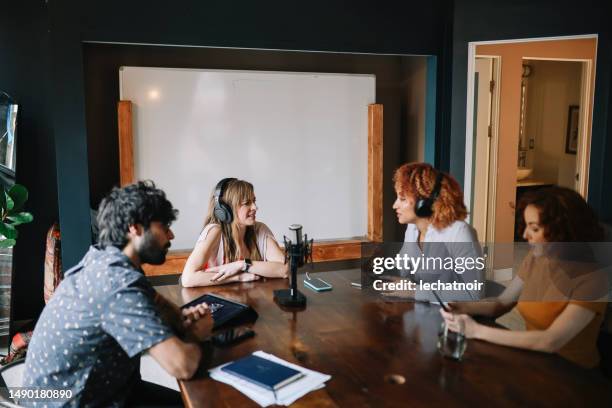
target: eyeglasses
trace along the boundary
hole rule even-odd
[[[159,224],[163,231],[167,233],[170,229],[171,225],[171,222],[164,222],[156,220],[152,221],[151,220],[151,225],[154,223]]]

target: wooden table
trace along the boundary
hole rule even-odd
[[[581,369],[558,356],[509,348],[469,339],[463,362],[457,362],[441,357],[436,348],[438,330],[441,322],[438,308],[420,303],[385,301],[371,297],[350,285],[350,281],[360,281],[359,270],[347,270],[318,274],[334,286],[333,291],[317,293],[304,288],[300,274],[300,291],[308,297],[308,305],[304,311],[283,311],[273,302],[272,290],[287,286],[287,280],[273,280],[195,289],[187,289],[174,285],[157,287],[160,293],[181,305],[209,291],[252,306],[260,315],[253,327],[257,336],[232,347],[214,350],[211,367],[245,356],[259,349],[303,366],[332,376],[325,388],[308,394],[297,401],[293,406],[326,407],[438,406],[612,406],[612,383],[597,372]],[[257,405],[232,387],[208,378],[200,378],[179,383],[186,405],[192,407],[253,407]],[[406,381],[402,384],[393,383],[394,376],[402,376]]]

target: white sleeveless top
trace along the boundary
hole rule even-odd
[[[256,236],[256,242],[263,261],[268,261],[267,252],[267,238],[269,237],[275,239],[271,231],[264,223],[256,222],[254,227]],[[224,264],[224,252],[223,239],[221,238],[219,243],[219,247],[215,257],[207,260],[207,267],[217,266]],[[205,240],[212,227],[219,225],[211,223],[205,226],[200,235],[197,241],[198,242]]]

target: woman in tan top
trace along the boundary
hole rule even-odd
[[[210,199],[209,210],[201,233],[185,265],[181,278],[182,285],[186,287],[205,286],[244,281],[253,281],[262,277],[287,278],[287,266],[284,262],[284,254],[269,228],[263,223],[256,221],[257,206],[253,186],[245,181],[231,178],[221,180],[214,189]]]
[[[603,231],[594,212],[578,193],[566,188],[552,187],[543,189],[524,195],[517,210],[524,214],[523,236],[531,246],[531,250],[523,262],[517,275],[499,297],[476,303],[450,303],[452,313],[440,311],[450,330],[457,331],[463,327],[466,336],[502,345],[558,354],[579,365],[589,368],[595,367],[600,363],[596,343],[606,307],[608,284],[606,277],[595,262],[588,243],[603,240]],[[479,315],[497,317],[511,310],[515,305],[525,320],[527,331],[514,331],[489,327],[476,322],[468,315]]]

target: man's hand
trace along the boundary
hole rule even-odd
[[[206,315],[209,310],[207,303],[201,303],[194,306],[188,308],[182,309],[181,314],[182,312],[183,324],[184,328],[187,329],[195,322]]]
[[[211,334],[213,328],[214,322],[212,315],[208,307],[205,303],[202,303],[192,307],[184,309],[182,312],[184,318],[183,323],[187,333],[197,341],[201,342],[207,339]]]

